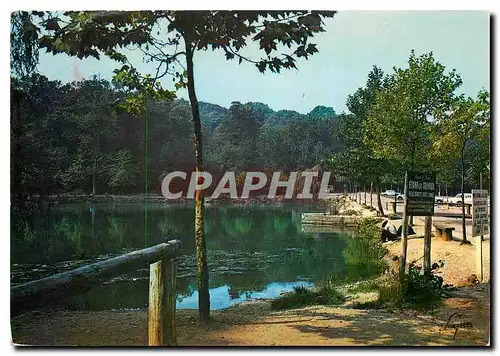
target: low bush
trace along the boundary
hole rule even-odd
[[[319,285],[317,288],[308,288],[301,286],[295,287],[293,292],[286,293],[283,295],[271,301],[271,309],[292,309],[315,305],[338,305],[343,303],[345,299],[344,295],[341,293],[330,284]]]
[[[392,274],[392,278],[389,278],[385,283],[381,283],[379,290],[379,300],[387,306],[399,308],[406,308],[422,310],[428,310],[438,307],[449,294],[450,289],[448,285],[443,284],[443,278],[432,273],[424,273],[421,267],[410,264],[408,271],[402,284],[400,283],[399,278],[396,274]]]
[[[390,220],[402,219],[402,216],[396,213],[397,214],[392,213],[390,214],[386,217]]]
[[[363,281],[358,282],[355,286],[348,288],[348,292],[351,293],[366,293],[371,292],[378,291],[380,283],[379,279],[373,279],[369,280]]]

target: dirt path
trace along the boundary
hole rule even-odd
[[[270,311],[268,302],[254,302],[238,305],[223,311],[212,312],[213,320],[208,324],[198,324],[196,310],[179,310],[177,318],[178,338],[179,346],[369,346],[380,345],[393,346],[416,345],[487,345],[489,332],[489,291],[487,285],[459,289],[454,297],[446,300],[443,308],[431,315],[425,315],[410,311],[360,310],[341,307],[320,306],[277,312]],[[147,314],[143,312],[75,312],[55,311],[51,312],[31,312],[15,318],[12,323],[14,342],[22,344],[37,345],[124,346],[143,346],[147,344]],[[458,323],[471,323],[472,327],[458,328],[456,335],[453,325]],[[459,313],[453,315],[447,328],[447,321],[453,313]]]

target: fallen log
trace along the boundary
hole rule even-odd
[[[147,248],[88,265],[80,267],[76,269],[11,287],[11,318],[26,311],[31,310],[46,305],[75,293],[87,291],[100,282],[103,278],[118,275],[123,272],[135,268],[146,267],[151,264],[164,259],[174,257],[179,253],[181,244],[179,240],[169,240],[169,241]]]

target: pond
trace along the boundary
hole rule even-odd
[[[349,245],[349,236],[340,232],[316,232],[300,225],[301,212],[323,211],[323,207],[311,206],[231,206],[207,206],[205,225],[210,276],[211,309],[222,309],[243,301],[259,298],[272,298],[299,285],[309,286],[320,280],[335,275],[339,278],[358,273],[352,269],[345,257],[344,251]],[[11,256],[11,285],[40,278],[131,251],[160,243],[168,236],[182,241],[182,254],[178,261],[178,275],[177,286],[178,294],[177,309],[197,308],[196,273],[194,235],[194,206],[184,206],[157,204],[148,204],[146,210],[143,204],[118,205],[84,203],[80,204],[61,204],[51,208],[43,207],[35,212],[12,217]],[[148,269],[140,269],[108,280],[90,290],[63,301],[57,301],[57,306],[73,310],[143,309],[147,307],[148,297]]]

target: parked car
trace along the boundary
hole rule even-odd
[[[435,203],[440,204],[444,204],[449,203],[450,199],[452,199],[452,197],[444,196],[435,196]]]
[[[382,196],[393,197],[398,194],[395,190],[387,190],[381,193]]]
[[[402,194],[398,193],[397,196],[397,200],[401,200],[404,201],[404,194]]]
[[[456,196],[449,199],[448,203],[451,205],[461,206],[462,204],[462,193],[460,193],[456,195]],[[472,203],[472,193],[464,193],[464,202],[467,206],[467,204],[471,205]]]

